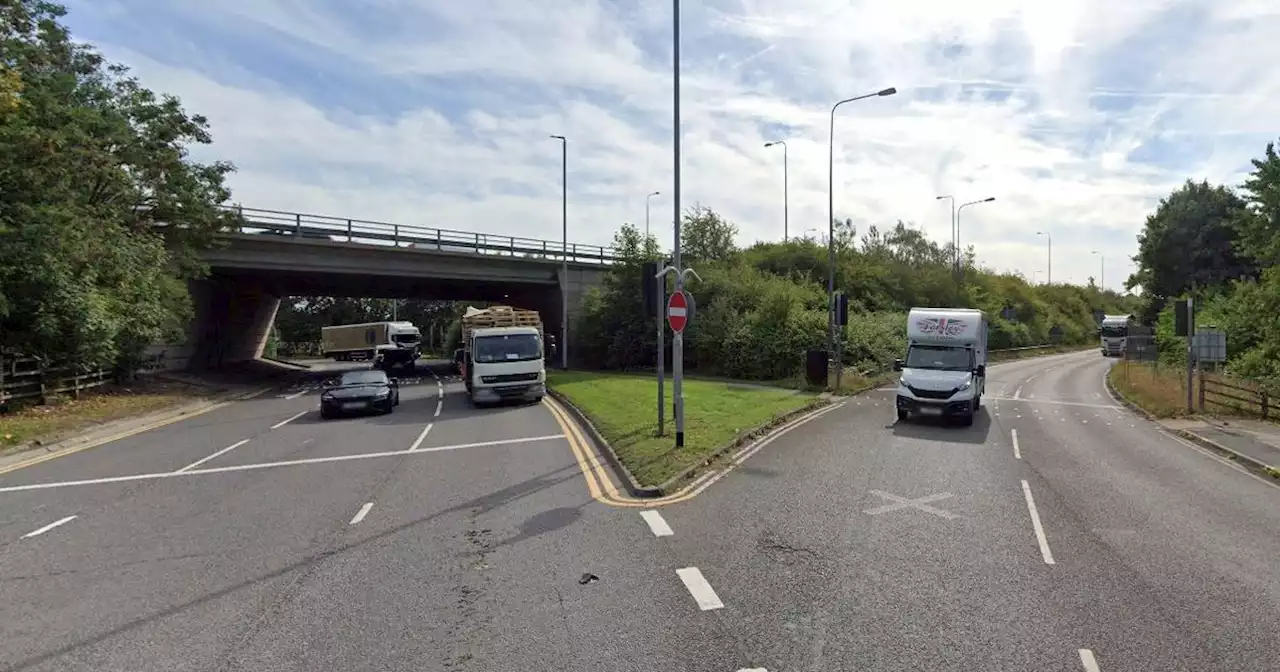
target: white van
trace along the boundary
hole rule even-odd
[[[965,425],[971,425],[979,408],[985,387],[987,356],[988,323],[985,315],[977,309],[914,308],[909,311],[907,328],[908,348],[905,359],[895,361],[893,370],[901,372],[896,395],[897,418],[905,422],[912,414],[942,416],[959,416]]]

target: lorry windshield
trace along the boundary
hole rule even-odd
[[[421,338],[420,334],[397,334],[393,336],[393,341],[399,344],[411,344],[420,342]]]
[[[524,361],[542,359],[540,338],[534,334],[507,334],[479,337],[475,338],[473,360],[478,363],[490,363],[508,361]]]
[[[972,369],[972,353],[968,348],[952,346],[912,345],[909,349],[904,366],[906,368],[965,371]]]
[[[1109,338],[1125,337],[1127,334],[1127,327],[1122,325],[1113,325],[1109,326],[1101,326],[1101,336]]]

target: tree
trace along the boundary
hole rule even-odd
[[[6,157],[0,165],[0,348],[58,361],[131,366],[149,344],[178,335],[191,309],[185,281],[202,273],[198,252],[213,243],[215,234],[236,220],[216,207],[230,196],[223,184],[230,163],[199,164],[188,159],[187,145],[211,143],[204,117],[187,115],[176,98],[154,94],[129,77],[125,67],[108,63],[91,48],[73,42],[59,21],[66,9],[42,0],[5,0],[0,9],[0,154]]]
[[[1133,258],[1138,270],[1125,282],[1128,289],[1141,285],[1157,311],[1166,299],[1180,295],[1194,285],[1201,287],[1223,284],[1226,280],[1257,276],[1257,266],[1236,248],[1237,224],[1245,211],[1244,201],[1227,187],[1210,185],[1207,181],[1189,181],[1161,201],[1155,213],[1148,217],[1139,238],[1139,253]]]
[[[1274,143],[1267,143],[1263,158],[1251,160],[1255,169],[1244,183],[1242,189],[1248,202],[1248,210],[1240,218],[1240,241],[1242,249],[1256,260],[1260,268],[1280,264],[1280,156],[1276,151]]]
[[[691,261],[721,261],[731,258],[737,251],[734,241],[738,231],[736,226],[705,206],[697,205],[686,212],[683,218],[681,235],[682,257],[686,257]]]

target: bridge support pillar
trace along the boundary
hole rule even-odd
[[[215,370],[256,359],[263,354],[281,300],[257,287],[216,277],[191,283],[191,294],[195,312],[190,338],[194,345],[188,368],[195,370]]]

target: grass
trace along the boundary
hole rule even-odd
[[[1158,418],[1186,417],[1186,370],[1164,365],[1156,367],[1150,363],[1121,361],[1110,369],[1107,375],[1112,386],[1127,399]],[[1193,394],[1199,394],[1197,388]]]
[[[633,374],[547,371],[550,388],[563,395],[587,415],[627,468],[642,486],[656,486],[687,469],[706,461],[715,450],[733,441],[741,434],[813,403],[817,394],[762,385],[691,379],[686,379],[683,385],[685,416],[685,446],[679,450],[674,447],[674,420],[671,405],[671,386],[667,385],[665,405],[666,435],[657,437],[657,392],[653,378]]]
[[[128,387],[106,387],[82,393],[79,400],[63,397],[53,398],[47,405],[27,405],[0,415],[0,454],[8,453],[29,442],[55,440],[64,435],[99,424],[170,407],[198,396],[203,389],[179,383],[149,378]]]

